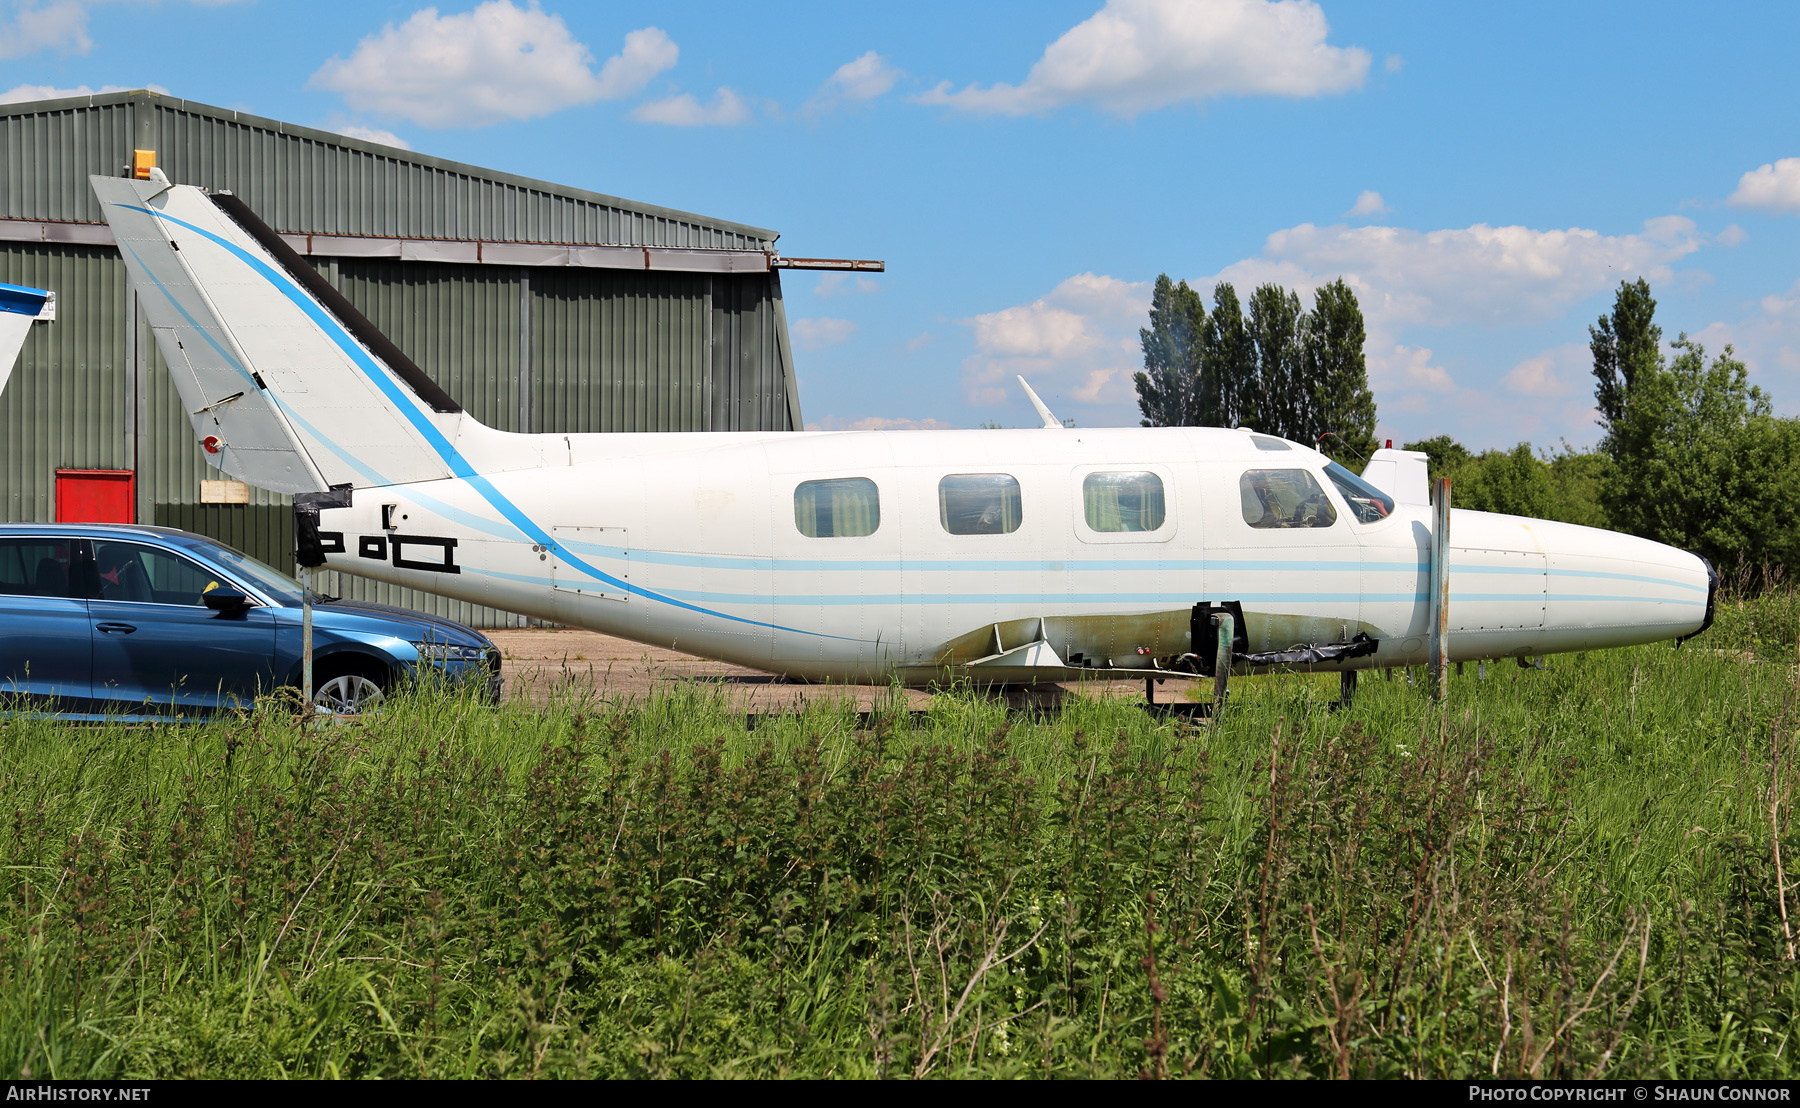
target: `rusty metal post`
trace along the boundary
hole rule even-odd
[[[1434,700],[1447,700],[1449,671],[1448,650],[1449,565],[1451,506],[1451,478],[1440,478],[1433,482],[1433,524],[1431,532],[1429,642],[1428,664],[1430,673],[1430,691]]]
[[[1218,613],[1212,617],[1217,629],[1217,643],[1214,661],[1214,691],[1213,710],[1215,717],[1222,711],[1227,697],[1229,676],[1232,662],[1235,626],[1234,617],[1228,613]]]

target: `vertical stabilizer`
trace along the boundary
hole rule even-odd
[[[202,444],[222,470],[260,487],[288,493],[433,480],[450,476],[460,409],[241,204],[191,186],[97,176],[91,179],[154,334]]]

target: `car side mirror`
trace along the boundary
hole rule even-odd
[[[243,593],[228,587],[222,586],[206,592],[203,596],[205,606],[214,611],[231,613],[243,611],[250,606],[250,598]]]

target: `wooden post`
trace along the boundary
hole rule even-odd
[[[1449,669],[1448,660],[1449,555],[1450,551],[1451,478],[1439,478],[1434,482],[1431,569],[1430,587],[1429,644],[1428,664],[1430,672],[1430,689],[1432,698],[1441,702],[1447,698]]]
[[[1214,692],[1213,711],[1215,718],[1222,711],[1227,697],[1229,676],[1232,663],[1235,625],[1234,618],[1229,612],[1213,615],[1213,621],[1217,627],[1217,644],[1214,662]]]

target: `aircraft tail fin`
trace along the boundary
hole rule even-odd
[[[46,304],[53,303],[54,294],[46,290],[0,283],[0,393],[4,392],[6,384],[16,364],[25,340],[34,322],[44,313]]]
[[[91,179],[157,342],[209,459],[231,475],[270,490],[293,493],[443,479],[466,469],[453,444],[466,417],[460,407],[238,198],[169,183],[158,172],[150,181],[95,176]]]

